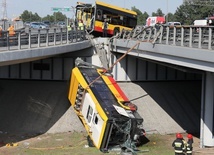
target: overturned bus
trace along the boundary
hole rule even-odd
[[[119,147],[123,151],[135,152],[136,146],[140,143],[140,139],[145,135],[142,125],[144,119],[137,113],[137,107],[129,101],[127,97],[113,78],[111,74],[104,69],[93,65],[89,66],[82,63],[78,63],[72,71],[68,96],[68,98],[73,108],[77,115],[80,119],[88,134],[88,140],[89,144],[94,146],[99,149],[103,152],[107,152],[111,149],[115,147]]]

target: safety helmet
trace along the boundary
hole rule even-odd
[[[193,138],[192,134],[188,134],[187,137],[188,139],[192,139]]]
[[[183,138],[182,134],[178,133],[176,134],[176,138],[182,139]]]

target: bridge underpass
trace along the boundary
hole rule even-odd
[[[2,122],[7,122],[0,125],[1,138],[7,138],[7,142],[11,142],[14,138],[18,141],[41,134],[48,132],[49,133],[64,132],[69,131],[84,130],[80,122],[71,108],[67,98],[68,82],[71,69],[74,67],[74,61],[77,55],[73,53],[71,54],[63,55],[42,60],[42,62],[49,63],[51,68],[56,68],[49,71],[45,70],[35,71],[30,66],[37,62],[30,62],[23,65],[30,70],[25,70],[30,76],[22,76],[23,64],[19,65],[13,65],[0,67],[1,78],[0,83],[1,93],[0,97],[1,103],[0,113]],[[144,124],[145,130],[149,133],[156,133],[167,134],[174,133],[178,131],[183,132],[186,130],[197,135],[199,134],[200,118],[200,103],[201,79],[200,75],[190,73],[186,73],[164,66],[159,65],[129,56],[124,59],[114,69],[114,77],[120,81],[119,84],[131,101],[137,105],[140,113],[144,119]],[[82,58],[88,62],[98,62],[98,54],[92,57],[82,56]],[[51,75],[64,72],[64,78],[60,79],[50,79]],[[138,68],[141,72],[134,75],[129,71]],[[191,110],[191,115],[187,109],[193,104],[197,107]],[[138,60],[138,67],[129,65]],[[138,80],[134,79],[135,83],[131,82],[134,77],[138,77]],[[49,61],[57,58],[58,61]],[[17,68],[15,73],[12,68]],[[118,58],[122,55],[114,55]],[[162,76],[168,72],[168,76]],[[166,78],[171,81],[166,82]],[[125,71],[127,75],[123,76]],[[159,76],[155,75],[159,72]],[[56,64],[50,62],[57,62]],[[185,113],[183,110],[185,107]],[[129,82],[127,83],[127,78]]]

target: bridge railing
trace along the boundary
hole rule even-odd
[[[78,42],[84,40],[86,40],[86,32],[83,28],[83,30],[69,30],[66,28],[54,28],[52,29],[26,29],[17,31],[16,30],[14,35],[11,35],[9,31],[2,31],[0,35],[0,51],[4,51],[17,50],[24,49],[39,48],[44,47],[61,45],[65,44],[69,44],[74,42]]]
[[[120,38],[125,39],[134,39],[146,42],[151,42],[157,44],[164,44],[169,45],[182,46],[194,48],[202,48],[211,50],[214,49],[214,26],[191,26],[193,25],[188,26],[182,25],[184,26],[173,26],[173,27],[161,25],[156,25],[152,27],[138,27],[134,29],[131,31],[123,31],[119,36]]]

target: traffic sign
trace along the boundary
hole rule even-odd
[[[52,7],[51,10],[55,12],[64,12],[62,11],[67,12],[71,11],[71,8],[62,8]]]

